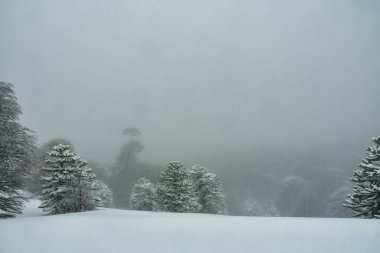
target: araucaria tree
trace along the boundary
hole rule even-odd
[[[355,214],[354,216],[359,216],[367,218],[380,218],[380,136],[376,138],[372,138],[372,140],[375,144],[375,146],[369,147],[367,150],[367,157],[363,159],[359,166],[361,169],[354,171],[352,181],[357,184],[353,186],[353,193],[348,197],[347,202],[344,206],[351,208]]]
[[[21,108],[17,101],[12,84],[4,82],[0,82],[0,217],[11,217],[22,212],[24,199],[20,194],[19,190],[23,188],[26,176],[28,176],[29,172],[28,166],[31,161],[33,153],[35,140],[30,130],[22,126],[19,122],[19,116],[21,113]]]
[[[220,214],[226,211],[225,196],[223,193],[223,189],[222,184],[218,177],[214,173],[208,172],[206,168],[198,165],[194,165],[190,170],[190,176],[194,186],[197,195],[201,213],[211,213],[213,214],[220,213]]]
[[[41,190],[42,185],[41,178],[42,169],[45,165],[45,160],[47,152],[51,150],[52,148],[53,147],[60,144],[69,145],[72,151],[74,151],[74,148],[72,144],[69,140],[61,138],[55,138],[41,145],[40,147],[36,148],[34,158],[32,164],[29,166],[31,171],[30,170],[30,175],[27,180],[25,190],[30,192],[36,195],[41,195]]]
[[[138,161],[138,155],[145,147],[137,140],[134,138],[141,133],[138,129],[134,128],[127,128],[123,133],[130,136],[130,140],[122,146],[120,153],[115,163],[110,180],[110,186],[114,194],[115,206],[125,208],[128,206],[128,199],[133,186],[137,179],[141,177],[140,172],[140,165]]]
[[[161,211],[176,212],[199,212],[200,208],[195,190],[190,178],[189,173],[185,168],[182,163],[177,161],[172,161],[174,162],[169,163],[165,169],[161,172],[157,186],[156,200],[157,204],[157,210]]]
[[[154,209],[155,203],[155,188],[154,184],[149,181],[148,179],[144,178],[140,178],[136,183],[133,188],[129,199],[129,208],[135,210],[151,211]]]
[[[45,161],[48,166],[43,168],[42,169],[45,175],[41,178],[44,183],[42,191],[42,202],[41,207],[46,214],[58,214],[62,213],[83,211],[87,210],[91,210],[95,208],[95,201],[91,186],[95,178],[95,176],[91,169],[86,166],[87,163],[70,150],[69,146],[61,144],[53,147],[51,151],[47,153],[48,157]]]

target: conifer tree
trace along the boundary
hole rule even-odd
[[[42,168],[45,175],[41,178],[44,183],[42,193],[42,203],[40,207],[47,214],[56,214],[89,210],[93,210],[95,207],[95,203],[91,188],[91,185],[95,179],[95,175],[93,174],[91,169],[86,166],[87,163],[70,150],[69,146],[61,144],[52,148],[52,151],[48,152],[48,157],[45,162],[49,166]]]
[[[359,165],[360,169],[353,172],[353,178],[351,179],[356,185],[353,186],[353,193],[348,197],[347,202],[344,206],[350,208],[354,211],[355,215],[353,216],[358,216],[368,218],[380,218],[380,136],[376,138],[372,138],[372,140],[375,144],[375,146],[369,147],[366,152],[367,156]]]
[[[200,207],[197,196],[195,192],[194,187],[190,178],[189,173],[185,168],[182,163],[177,161],[172,161],[174,162],[169,163],[165,169],[161,172],[157,186],[157,193],[156,198],[157,206],[157,210],[161,211],[176,212],[199,212]]]
[[[200,212],[203,213],[211,213],[215,214],[218,213],[222,213],[226,211],[225,196],[223,193],[223,189],[222,184],[218,177],[213,173],[208,172],[206,168],[198,165],[194,165],[190,170],[190,176],[192,180],[198,199],[198,201],[201,207]]]
[[[144,147],[142,143],[135,139],[137,135],[139,135],[142,133],[137,129],[132,127],[124,130],[123,134],[124,134],[130,137],[128,141],[121,147],[120,153],[116,160],[112,170],[112,174],[110,177],[110,186],[113,192],[114,196],[115,205],[120,208],[128,208],[128,202],[131,191],[136,180],[141,177],[140,174],[140,167],[141,163],[139,162],[138,157],[139,153],[143,151]]]
[[[133,188],[130,196],[129,203],[129,207],[134,210],[152,211],[154,209],[155,205],[155,188],[154,184],[149,181],[148,179],[144,178],[140,178],[136,183]]]
[[[35,138],[30,130],[22,126],[19,122],[19,116],[21,113],[21,108],[17,101],[17,99],[13,90],[14,86],[12,84],[4,82],[0,82],[0,217],[12,217],[16,214],[20,214],[23,208],[24,198],[21,196],[20,191],[24,186],[26,177],[30,174],[29,166],[32,160],[35,148]]]
[[[110,208],[114,207],[113,196],[112,192],[107,185],[102,182],[99,180],[95,180],[92,184],[92,188],[95,200],[95,206],[98,207],[103,207]]]
[[[75,195],[74,197],[79,207],[76,211],[94,210],[95,206],[95,194],[92,189],[92,185],[96,179],[96,177],[91,168],[87,167],[87,162],[83,160],[77,155],[75,165],[76,170],[74,172],[74,182],[71,184],[74,189]]]

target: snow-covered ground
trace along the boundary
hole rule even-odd
[[[260,253],[274,252],[279,253],[295,252],[320,253],[338,252],[351,253],[371,253],[380,252],[380,220],[348,219],[244,217],[195,214],[157,213],[107,209],[89,212],[50,216],[41,216],[37,200],[32,200],[27,205],[25,214],[14,219],[0,220],[0,253],[107,253],[151,253],[155,252],[164,253],[184,253],[189,252],[200,253],[204,252],[211,253],[235,252]]]

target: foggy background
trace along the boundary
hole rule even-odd
[[[137,127],[143,134],[137,138],[146,147],[138,159],[162,166],[173,160],[182,160],[188,166],[199,163],[219,172],[226,187],[231,189],[242,182],[230,176],[234,171],[244,178],[244,171],[257,170],[284,176],[298,170],[314,168],[343,168],[350,175],[360,161],[373,136],[379,136],[380,114],[380,2],[367,0],[243,1],[210,0],[196,1],[12,1],[0,0],[0,80],[15,83],[16,93],[23,110],[22,123],[35,131],[41,144],[55,137],[67,138],[73,142],[77,152],[87,159],[93,159],[105,166],[111,166],[127,139],[121,132],[128,127]]]

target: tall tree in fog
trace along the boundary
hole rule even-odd
[[[380,136],[376,138],[372,138],[372,140],[375,144],[375,145],[367,149],[367,156],[359,165],[360,169],[355,171],[354,171],[352,180],[355,184],[353,188],[353,193],[348,197],[347,202],[345,206],[350,208],[355,212],[355,216],[359,216],[367,218],[380,218]]]
[[[19,116],[21,113],[21,108],[13,91],[14,87],[12,84],[4,82],[0,82],[0,217],[9,217],[22,212],[23,204],[24,200],[19,191],[23,188],[25,178],[29,173],[29,167],[35,147],[34,145],[35,139],[30,130],[22,126],[19,122]]]
[[[138,154],[145,148],[139,141],[134,139],[141,132],[135,128],[129,128],[124,131],[124,134],[128,135],[131,137],[129,141],[122,146],[120,153],[113,168],[112,173],[110,180],[110,184],[113,190],[114,194],[115,204],[120,207],[127,207],[128,203],[129,196],[133,186],[136,181],[138,177]]]
[[[135,138],[136,136],[141,134],[141,133],[137,128],[131,127],[133,128],[128,128],[123,131],[123,134],[128,135],[130,136],[131,140]]]
[[[137,156],[144,148],[144,147],[139,141],[135,140],[131,140],[122,146],[119,157],[117,159],[117,170],[121,173],[125,172],[132,169],[136,166],[137,160]]]

